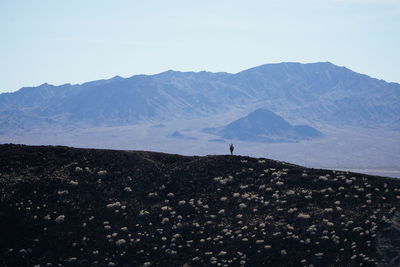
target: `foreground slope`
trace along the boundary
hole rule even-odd
[[[220,266],[333,266],[395,266],[400,264],[400,232],[399,228],[400,180],[336,171],[312,169],[270,160],[236,156],[187,157],[152,152],[79,149],[64,147],[36,147],[17,145],[0,145],[0,225],[2,232],[0,240],[0,265],[5,266],[184,266],[202,266],[214,264]]]

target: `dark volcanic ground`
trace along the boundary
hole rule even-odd
[[[0,145],[0,266],[7,266],[248,266],[400,266],[400,180],[345,172],[311,169],[271,160],[236,156],[189,157],[149,152],[78,149],[63,147],[39,147],[16,145]]]

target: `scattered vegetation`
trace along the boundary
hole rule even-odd
[[[0,266],[258,266],[399,266],[400,180],[338,171],[311,169],[272,160],[235,156],[186,157],[159,153],[79,149],[63,147],[33,147],[17,145],[0,145],[0,226],[2,230],[0,241]]]

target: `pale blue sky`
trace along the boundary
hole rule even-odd
[[[152,74],[171,69],[185,71],[217,71],[236,72],[265,63],[286,62],[309,62],[328,61],[377,78],[400,83],[400,0],[248,0],[244,1],[226,0],[148,0],[144,1],[100,0],[0,0],[0,92],[14,91],[24,86],[36,86],[46,82],[53,84],[78,83],[120,75],[126,77],[136,74]]]

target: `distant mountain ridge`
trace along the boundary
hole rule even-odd
[[[348,125],[395,129],[399,130],[400,104],[400,84],[387,82],[356,73],[348,69],[327,62],[306,64],[290,63],[268,64],[249,69],[235,74],[203,72],[183,72],[169,71],[154,75],[138,75],[127,78],[115,77],[111,79],[95,81],[77,85],[68,84],[57,86],[46,84],[36,87],[27,87],[13,93],[0,93],[0,132],[27,130],[37,127],[65,127],[114,126],[134,124],[144,121],[160,121],[181,118],[187,119],[203,117],[239,108],[250,112],[260,107],[264,107],[289,119],[317,122],[333,125]]]

